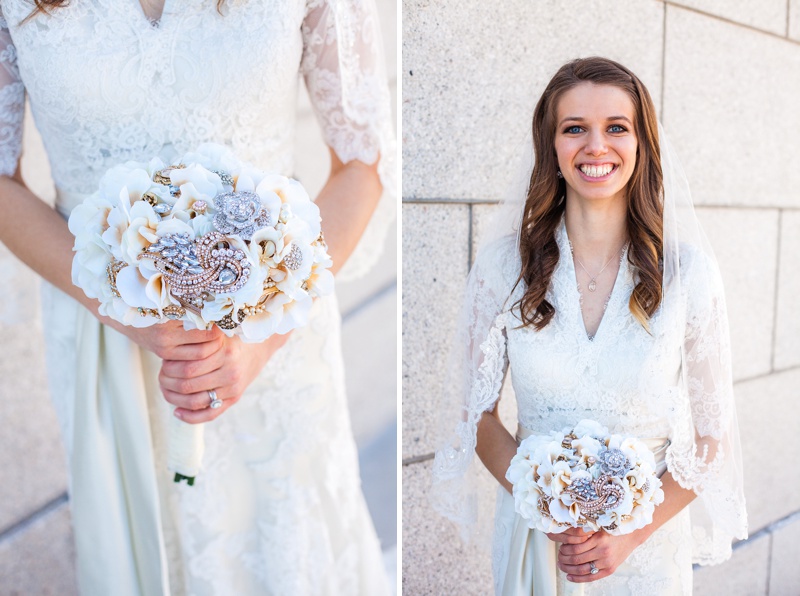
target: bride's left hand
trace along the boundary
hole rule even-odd
[[[600,531],[593,534],[590,538],[579,544],[561,544],[558,550],[558,568],[567,574],[569,581],[580,583],[595,581],[610,576],[625,561],[630,554],[641,542],[640,538],[636,532],[619,536],[613,536],[604,531]],[[598,571],[595,575],[591,575],[591,565],[592,561]]]
[[[183,421],[193,424],[207,422],[215,419],[238,401],[242,394],[257,376],[263,367],[276,351],[288,341],[289,334],[284,335],[274,335],[261,343],[253,344],[243,342],[237,337],[224,337],[220,350],[203,359],[187,361],[177,360],[164,360],[159,375],[160,388],[166,400],[176,406],[175,415]],[[224,402],[220,407],[215,409],[210,408],[211,397],[208,391],[215,390],[217,398]]]

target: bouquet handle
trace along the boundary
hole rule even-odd
[[[199,473],[204,452],[204,424],[188,424],[173,416],[170,422],[167,459],[168,469],[175,472],[174,482],[186,480],[189,485],[193,485],[195,477]]]

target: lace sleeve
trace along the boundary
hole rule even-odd
[[[370,165],[380,160],[378,169],[383,187],[383,196],[366,231],[338,277],[344,279],[359,277],[377,261],[389,226],[395,215],[396,193],[395,146],[388,89],[378,20],[374,0],[310,0],[302,29],[304,42],[302,70],[312,103],[326,141],[344,164],[356,159]]]
[[[687,256],[686,273],[683,280],[686,309],[686,319],[682,363],[683,369],[682,400],[675,408],[681,413],[677,416],[667,461],[671,474],[683,487],[695,491],[699,497],[691,504],[691,513],[695,562],[702,564],[717,563],[730,557],[732,538],[745,538],[747,534],[739,439],[732,385],[730,346],[726,308],[721,279],[716,265],[704,254]]]
[[[22,136],[22,124],[24,115],[25,91],[18,69],[16,49],[11,38],[6,20],[0,11],[0,76],[0,175],[13,175],[16,171],[21,150]]]
[[[506,348],[506,320],[509,316],[510,292],[516,277],[509,267],[518,261],[514,256],[516,245],[513,238],[509,237],[487,246],[479,255],[469,275],[462,312],[455,335],[453,352],[447,376],[443,426],[445,439],[435,455],[431,497],[435,509],[444,516],[460,525],[465,539],[471,538],[477,529],[478,513],[475,455],[477,428],[483,413],[492,410],[499,399],[502,384],[508,364]]]

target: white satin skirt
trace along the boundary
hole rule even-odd
[[[493,544],[493,572],[496,596],[682,596],[692,595],[691,536],[689,510],[685,508],[660,528],[644,543],[634,550],[628,558],[611,576],[588,583],[578,584],[566,580],[566,575],[557,568],[557,545],[543,533],[529,528],[526,522],[515,512],[514,497],[503,488],[498,486]],[[659,475],[666,469],[663,450],[656,453],[657,471]],[[648,446],[654,450],[665,442],[662,438],[648,441]],[[517,433],[518,440],[530,436],[531,432],[521,426]]]
[[[309,326],[294,332],[235,406],[205,428],[205,460],[194,486],[174,483],[166,464],[167,432],[172,413],[157,387],[160,360],[101,323],[75,301],[47,284],[43,284],[43,325],[46,338],[49,381],[69,460],[69,489],[81,593],[88,596],[269,595],[381,595],[390,593],[376,534],[360,488],[357,452],[350,426],[345,393],[340,341],[340,319],[335,297],[316,301]]]

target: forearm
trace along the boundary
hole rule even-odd
[[[86,308],[103,323],[131,337],[136,331],[98,313],[100,302],[86,296],[84,292],[72,283],[72,267],[74,238],[68,228],[66,220],[55,210],[35,196],[18,177],[12,178],[0,175],[0,207],[4,216],[0,219],[0,240],[19,259],[45,280],[74,299]]]
[[[512,486],[505,476],[511,461],[517,451],[517,444],[514,438],[503,425],[495,413],[485,412],[482,417],[477,429],[477,439],[476,452],[487,469],[510,494],[512,490]]]
[[[662,487],[664,494],[664,501],[659,505],[655,507],[652,523],[639,530],[635,533],[640,544],[647,540],[655,531],[671,519],[676,515],[696,498],[696,493],[690,490],[682,488],[668,471],[661,477]]]
[[[0,240],[23,262],[48,282],[77,300],[95,313],[98,305],[96,301],[87,298],[83,292],[72,284],[71,277],[74,238],[69,231],[67,223],[55,210],[39,199],[18,180],[0,175],[0,207],[4,216],[0,219]]]
[[[381,196],[382,188],[377,171],[377,163],[371,166],[355,160],[343,165],[331,151],[331,174],[316,201],[322,215],[322,226],[329,253],[333,261],[332,273],[336,273],[343,265],[355,248],[369,221]]]

